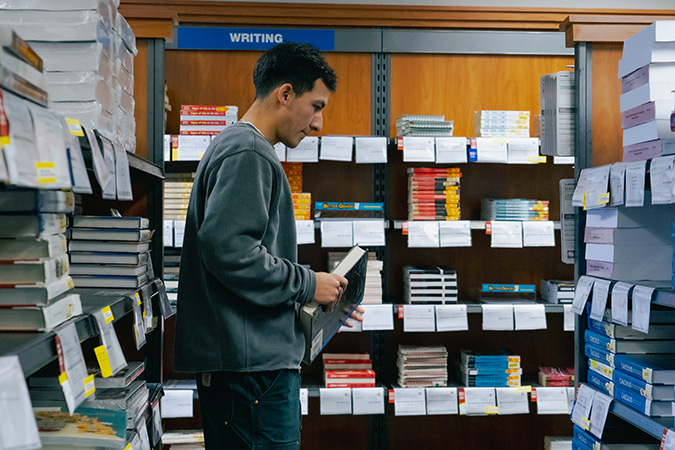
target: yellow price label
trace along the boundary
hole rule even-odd
[[[101,369],[101,374],[104,379],[113,375],[108,353],[105,346],[101,345],[94,349],[99,365]]]
[[[526,386],[522,386],[514,388],[514,392],[519,393],[530,393],[532,390],[531,386],[527,385]]]
[[[101,311],[103,316],[106,323],[111,323],[114,319],[114,317],[112,312],[110,306],[105,306]]]
[[[532,156],[528,157],[528,162],[533,163],[546,163],[547,161],[547,157],[544,155],[540,155],[538,156]]]
[[[597,361],[593,360],[590,360],[591,364],[591,367],[596,368],[598,367],[598,365]]]
[[[598,201],[599,204],[605,204],[609,203],[610,199],[610,193],[608,192],[599,196]]]
[[[84,133],[80,124],[79,120],[75,119],[68,118],[66,117],[65,119],[68,125],[68,128],[71,134],[76,136],[80,136],[80,137],[84,136]]]
[[[137,303],[137,305],[141,305],[141,300],[139,292],[137,292],[136,291],[135,296]]]
[[[650,383],[651,383],[651,373],[652,375],[651,369],[647,368],[643,368],[645,369],[642,369],[642,378],[646,381]]]
[[[583,210],[586,210],[586,192],[584,192],[583,195]]]
[[[580,426],[586,430],[589,430],[590,426],[590,421],[588,418],[584,417],[582,417],[580,421]]]
[[[485,411],[487,415],[488,414],[498,414],[498,407],[496,406],[492,406],[490,407],[486,407]]]
[[[85,393],[85,397],[88,397],[92,395],[95,391],[94,375],[92,374],[85,378],[83,381]]]
[[[129,444],[127,444],[124,450],[132,450],[132,447],[130,442]]]
[[[56,166],[55,162],[48,161],[46,162],[35,162],[38,183],[56,183]]]
[[[177,148],[172,148],[171,153],[171,160],[174,161],[178,161],[179,159],[179,149]]]
[[[58,380],[59,378],[59,383],[62,384],[69,379],[66,372],[65,371],[60,374]]]

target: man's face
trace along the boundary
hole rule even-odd
[[[322,127],[322,112],[327,103],[330,92],[321,79],[317,79],[314,88],[310,91],[306,92],[300,96],[296,96],[294,91],[289,95],[288,102],[286,106],[286,119],[279,128],[279,140],[288,147],[294,148],[299,144],[301,140],[312,132],[318,133]]]

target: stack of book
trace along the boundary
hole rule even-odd
[[[292,193],[302,193],[303,189],[303,162],[282,162],[283,168],[289,182]]]
[[[466,387],[497,387],[520,386],[522,373],[520,356],[511,354],[508,352],[502,352],[490,354],[481,354],[467,350],[461,350],[461,359],[457,363],[457,372],[460,380]]]
[[[70,230],[71,239],[68,243],[71,262],[71,272],[75,287],[119,288],[135,289],[146,283],[152,276],[149,265],[149,248],[151,232],[148,228],[149,222],[148,218],[103,216],[74,216]]]
[[[624,326],[616,325],[605,320],[599,321],[588,318],[589,327],[585,332],[585,354],[588,358],[588,382],[598,389],[648,416],[672,416],[672,406],[675,388],[675,324],[650,324],[649,333],[645,334]]]
[[[325,387],[330,388],[346,388],[375,387],[375,379],[376,375],[372,368],[372,361],[368,353],[325,353],[322,355],[324,370],[324,375]]]
[[[474,111],[474,130],[476,137],[530,137],[530,111],[491,110]]]
[[[399,345],[397,354],[398,380],[398,384],[402,387],[411,387],[418,388],[447,386],[448,379],[447,360],[448,355],[447,350],[444,346],[425,346]]]
[[[482,200],[481,219],[487,221],[525,221],[534,220],[549,221],[549,201],[545,200],[527,199],[520,199],[516,198],[510,199],[500,199],[486,198]]]
[[[74,204],[73,193],[54,190],[18,190],[6,189],[0,191],[0,293],[0,330],[50,330],[71,317],[83,313],[79,295],[72,293],[73,282],[69,274],[69,266],[66,243],[66,215],[72,212]]]
[[[675,154],[675,132],[670,128],[669,120],[675,99],[672,92],[675,85],[675,21],[657,21],[641,30],[624,41],[622,58],[619,62],[618,76],[621,80],[622,90],[620,100],[623,134],[623,161],[633,161],[644,160],[663,155]]]
[[[311,220],[311,193],[297,193],[293,192],[292,196],[295,218],[297,220]]]
[[[196,450],[205,448],[204,441],[204,434],[202,430],[196,430],[192,431],[167,431],[162,434],[162,445],[166,446],[171,450]]]
[[[30,99],[44,106],[48,105],[47,81],[43,71],[43,61],[27,42],[23,41],[11,28],[3,26],[0,30],[0,86],[22,96]]]
[[[194,175],[190,173],[168,173],[164,185],[164,247],[182,247],[188,206],[191,192],[194,181]]]
[[[586,266],[586,274],[621,281],[652,280],[672,280],[673,244],[671,230],[673,219],[667,209],[653,208],[633,208],[620,207],[588,210],[584,235]]]
[[[574,156],[574,150],[576,121],[575,119],[576,111],[574,71],[562,71],[540,77],[540,97],[541,113],[539,125],[540,129],[541,153],[545,155],[558,156]]]
[[[404,290],[405,294],[404,301],[410,304],[437,304],[456,303],[458,299],[457,275],[455,270],[439,266],[418,268],[406,265],[403,269]]]
[[[381,304],[383,295],[382,286],[382,278],[381,274],[383,267],[383,262],[379,260],[374,252],[369,252],[366,269],[366,281],[364,291],[364,296],[361,304]],[[332,271],[345,256],[348,252],[328,252],[328,272]]]
[[[41,0],[31,2],[29,10],[23,0],[10,0],[1,4],[0,24],[12,27],[24,39],[29,42],[44,61],[51,109],[70,118],[77,119],[88,128],[96,129],[113,142],[131,152],[135,151],[135,104],[133,96],[133,58],[137,52],[134,33],[117,9],[117,3],[104,1],[94,2],[77,2],[70,4]]]
[[[228,126],[234,123],[238,120],[238,106],[219,106],[197,105],[182,105],[180,112],[180,135],[217,135]]]
[[[102,409],[79,408],[71,415],[66,411],[53,408],[33,408],[41,442],[44,448],[94,448],[123,449],[127,443],[126,415],[125,411],[117,411]]]
[[[548,303],[563,304],[568,304],[572,303],[574,297],[575,287],[574,281],[552,280],[541,280],[540,285],[540,291],[542,299]]]
[[[399,137],[407,136],[414,137],[452,137],[453,133],[454,121],[446,121],[444,115],[404,115],[396,118],[396,132]]]
[[[460,220],[460,186],[461,172],[459,168],[408,168],[408,220]]]
[[[538,376],[540,385],[545,386],[550,386],[565,387],[574,386],[574,367],[539,367],[539,372]]]

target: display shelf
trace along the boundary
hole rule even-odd
[[[673,425],[673,418],[659,418],[646,416],[624,404],[617,401],[613,401],[610,407],[610,412],[616,416],[619,417],[656,438],[660,440],[662,437],[665,430],[672,429]]]
[[[470,228],[473,230],[485,230],[486,226],[486,223],[491,221],[470,220]],[[403,229],[404,224],[412,221],[406,220],[393,220],[393,229]],[[553,221],[555,230],[560,230],[561,226],[559,221]],[[424,222],[423,220],[418,222]]]
[[[129,161],[129,165],[130,169],[139,173],[153,177],[160,180],[164,179],[164,169],[160,166],[154,163],[127,151],[126,153]],[[79,141],[84,159],[88,170],[93,170],[93,164],[90,144],[86,137],[80,137]]]
[[[46,365],[57,359],[57,354],[54,338],[56,334],[51,330],[50,332],[18,332],[0,333],[0,355],[14,354],[18,356],[25,376],[29,377]],[[132,311],[131,296],[138,291],[132,290],[75,289],[74,292],[80,294],[83,307],[83,314],[72,318],[70,322],[75,324],[80,343],[98,335],[98,327],[92,314],[103,307],[110,306],[115,321],[119,319]]]

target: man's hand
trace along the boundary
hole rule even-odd
[[[362,316],[365,312],[364,308],[360,306],[356,306],[358,307],[352,313],[350,317],[350,319],[354,320],[358,322],[363,322],[363,316]],[[348,320],[343,324],[349,328],[353,328],[355,324]]]
[[[339,300],[348,283],[347,279],[339,275],[322,272],[316,272],[316,289],[314,297],[314,301],[329,310],[332,309]]]

